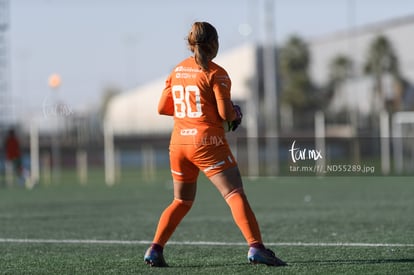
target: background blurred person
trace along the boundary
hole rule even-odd
[[[19,183],[23,184],[24,182],[22,159],[21,153],[20,142],[16,134],[14,129],[10,129],[4,141],[5,159],[5,172],[6,182],[10,187],[13,183],[15,175],[17,177]]]

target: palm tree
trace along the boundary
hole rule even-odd
[[[328,83],[323,96],[323,106],[327,107],[329,103],[334,95],[335,91],[337,90],[338,86],[342,84],[353,75],[353,62],[347,55],[340,54],[333,58],[329,65],[329,73],[330,71]]]
[[[344,82],[344,81],[352,76],[353,68],[353,61],[348,57],[344,55],[341,54],[335,57],[334,57],[329,67],[330,69],[329,84],[333,86],[336,86]]]
[[[308,69],[310,62],[310,56],[307,44],[299,36],[292,36],[287,42],[284,47],[281,48],[280,59],[281,90],[281,102],[292,107],[295,113],[299,112],[299,113],[308,108],[311,107],[314,99],[312,96],[313,87],[309,76]]]
[[[401,79],[399,68],[399,62],[392,45],[390,41],[387,37],[381,35],[373,40],[369,48],[368,55],[364,68],[365,74],[372,76],[374,80],[375,90],[379,98],[380,102],[379,111],[383,110],[387,107],[386,102],[384,95],[384,80],[386,75],[391,76],[394,81],[400,81]],[[388,111],[391,111],[388,106]]]

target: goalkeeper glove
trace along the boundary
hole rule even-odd
[[[231,122],[231,130],[234,131],[237,129],[240,124],[241,124],[243,115],[241,111],[241,109],[239,105],[233,105],[234,110],[236,114],[236,119]]]

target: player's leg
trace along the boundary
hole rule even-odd
[[[164,210],[160,217],[153,241],[150,247],[145,254],[144,261],[152,266],[162,267],[167,266],[163,256],[163,249],[169,239],[172,235],[179,224],[192,207],[196,194],[196,182],[198,175],[198,168],[189,161],[176,155],[174,150],[170,150],[171,168],[174,184],[174,198],[170,205]]]
[[[241,177],[237,166],[229,168],[210,177],[210,179],[220,192],[230,208],[234,219],[246,240],[249,246],[248,259],[251,263],[257,263],[275,266],[284,266],[287,264],[275,256],[274,252],[266,248],[263,244],[260,229],[253,211],[250,206],[244,191]]]
[[[230,148],[226,143],[221,146],[217,147],[206,148],[209,152],[210,158],[207,166],[202,167],[207,176],[219,191],[229,206],[231,210],[233,218],[243,235],[250,248],[248,254],[248,258],[250,262],[272,265],[285,265],[285,263],[276,257],[273,252],[264,247],[259,226],[253,211],[244,192],[241,176],[235,159],[231,152]]]
[[[175,230],[178,225],[191,208],[195,198],[196,190],[196,183],[194,182],[189,183],[179,182],[174,181],[174,198],[170,205],[164,210],[160,217],[159,221],[153,241],[153,243],[158,245],[164,247],[167,242]]]
[[[241,231],[249,246],[262,246],[262,239],[260,229],[253,211],[251,208],[243,189],[243,186],[239,171],[237,166],[227,169],[214,175],[209,178],[219,191],[229,206],[231,210],[234,220]]]
[[[217,145],[201,147],[197,150],[199,156],[196,163],[199,167],[216,187],[226,201],[230,208],[235,221],[249,245],[262,245],[262,239],[259,227],[254,214],[244,193],[242,180],[239,171],[236,160],[233,155],[227,143]]]
[[[151,266],[162,267],[168,266],[163,256],[163,250],[165,245],[172,235],[179,224],[191,208],[196,194],[196,182],[189,183],[179,182],[174,182],[174,198],[170,205],[164,210],[160,217],[153,241],[151,245],[146,252],[144,257],[144,261]]]

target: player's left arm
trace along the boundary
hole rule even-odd
[[[223,70],[220,70],[213,75],[213,90],[215,94],[217,104],[217,108],[220,116],[224,121],[228,121],[232,123],[232,128],[233,132],[241,123],[242,117],[243,116],[240,108],[238,105],[234,105],[231,99],[231,92],[230,94],[231,86],[231,81],[227,73]]]
[[[232,121],[236,119],[236,113],[233,107],[233,104],[231,100],[229,99],[218,99],[217,102],[217,106],[219,114],[222,119],[226,121]]]
[[[158,113],[162,115],[174,116],[174,103],[171,90],[171,81],[169,77],[166,81],[166,85],[162,93],[158,106]]]
[[[212,86],[216,99],[218,112],[221,118],[226,121],[232,121],[236,118],[236,114],[233,108],[233,104],[231,100],[230,89],[231,91],[231,81],[227,73],[223,70],[219,70],[213,74],[212,79]]]

